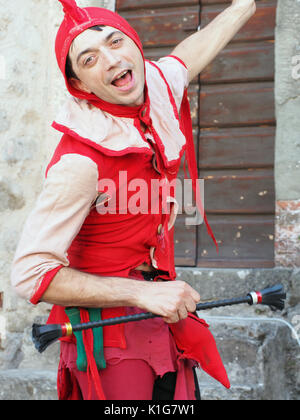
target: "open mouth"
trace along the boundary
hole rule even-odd
[[[133,75],[131,70],[127,70],[125,71],[124,71],[116,78],[112,81],[112,85],[113,85],[118,88],[124,90],[130,89],[132,87],[133,83]]]

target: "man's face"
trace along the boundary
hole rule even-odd
[[[127,36],[115,28],[106,26],[102,31],[87,30],[82,33],[74,40],[69,52],[69,56],[71,60],[73,69],[79,80],[71,78],[70,82],[75,88],[88,93],[92,93],[104,101],[114,104],[130,106],[136,106],[141,105],[144,101],[144,90],[145,84],[144,63],[142,55],[139,49],[134,42]]]

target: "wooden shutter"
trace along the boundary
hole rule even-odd
[[[205,233],[205,226],[199,227],[198,266],[223,267],[274,267],[274,243],[275,197],[274,174],[275,113],[274,100],[274,39],[276,0],[268,1],[257,1],[257,12],[231,42],[205,70],[200,76],[200,99],[199,116],[200,126],[199,149],[199,160],[200,178],[205,178],[205,206],[210,224],[220,245],[220,253],[217,255],[211,242]],[[211,0],[202,0],[201,25],[205,25],[221,12],[228,1],[217,4]]]
[[[216,253],[215,246],[204,225],[197,227],[185,227],[186,214],[180,215],[176,224],[175,239],[175,264],[182,266],[215,267],[274,267],[274,248],[275,226],[274,147],[276,126],[274,100],[274,37],[276,6],[276,0],[258,1],[256,13],[229,44],[190,86],[189,92],[194,128],[195,147],[198,152],[199,178],[205,179],[205,208],[208,220],[220,246],[220,253]],[[230,4],[231,0],[117,0],[117,11],[131,23],[141,37],[147,58],[155,60],[170,53],[179,42],[197,30],[200,24],[202,28]],[[178,176],[184,180],[183,168]]]

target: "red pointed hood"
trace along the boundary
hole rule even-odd
[[[89,28],[98,25],[104,25],[113,27],[119,30],[129,37],[135,42],[144,58],[143,48],[139,36],[126,20],[116,13],[106,9],[97,7],[79,8],[74,0],[59,0],[62,4],[65,15],[64,19],[58,31],[55,45],[55,49],[58,65],[65,79],[66,85],[72,96],[91,101],[98,100],[95,95],[81,92],[73,88],[69,83],[66,77],[65,67],[68,54],[71,44],[76,37]]]

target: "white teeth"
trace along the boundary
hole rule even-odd
[[[120,76],[115,79],[116,80],[120,79],[121,78],[128,73],[128,69],[127,71],[124,71]]]

